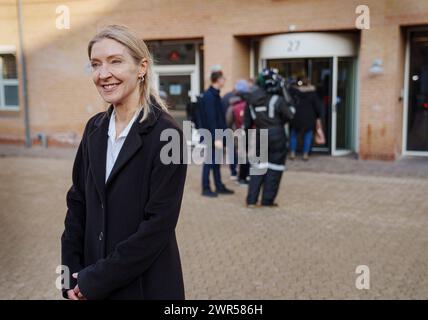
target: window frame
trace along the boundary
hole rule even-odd
[[[20,106],[19,99],[20,101],[19,90],[19,79],[18,70],[17,71],[17,79],[3,79],[3,74],[2,70],[3,66],[3,61],[0,60],[0,111],[20,111]],[[18,89],[18,105],[6,105],[5,88],[8,85],[15,85]],[[14,56],[16,61],[16,68],[18,69],[18,64],[16,51],[13,46],[0,46],[0,55],[5,55],[10,54]]]

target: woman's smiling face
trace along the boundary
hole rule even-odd
[[[145,74],[147,65],[147,60],[143,58],[142,65],[137,65],[125,46],[114,40],[106,38],[97,42],[92,46],[91,55],[92,77],[98,91],[103,99],[107,102],[113,104],[123,103],[131,96],[139,97],[139,77]]]

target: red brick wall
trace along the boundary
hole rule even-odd
[[[237,79],[249,76],[249,37],[236,37],[263,35],[288,32],[291,24],[296,25],[296,31],[355,30],[355,8],[362,3],[358,0],[249,0],[245,1],[233,0],[202,1],[198,0],[129,0],[113,1],[93,0],[73,2],[49,1],[24,1],[24,38],[28,64],[28,87],[31,133],[34,138],[38,132],[46,132],[52,140],[59,135],[59,141],[69,141],[63,137],[74,137],[77,144],[88,118],[105,107],[92,84],[90,75],[85,72],[87,42],[100,26],[112,23],[123,23],[136,30],[145,39],[165,39],[204,38],[204,83],[209,85],[209,70],[212,65],[220,63],[228,80],[224,92],[230,90]],[[394,159],[401,153],[402,127],[402,103],[399,99],[403,84],[404,44],[401,27],[428,24],[428,1],[416,0],[368,0],[364,2],[371,9],[371,30],[362,30],[359,59],[359,153],[362,158]],[[9,0],[0,12],[0,45],[15,44],[19,53],[15,1]],[[22,109],[18,112],[0,112],[0,139],[24,139],[24,122]],[[55,26],[55,7],[66,3],[71,11],[71,30],[57,30]],[[382,58],[384,65],[384,74],[374,77],[369,74],[368,70],[375,58]]]

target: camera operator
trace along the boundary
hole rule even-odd
[[[264,69],[259,75],[255,89],[245,96],[249,105],[244,114],[244,128],[247,130],[253,128],[257,130],[255,147],[257,154],[260,154],[260,129],[268,129],[268,135],[267,162],[264,163],[252,164],[252,168],[263,170],[264,174],[254,174],[250,176],[250,181],[246,203],[248,207],[252,208],[256,206],[261,188],[263,186],[261,206],[278,206],[274,201],[276,197],[285,165],[287,150],[287,140],[284,125],[292,119],[294,114],[294,109],[291,105],[291,100],[285,86],[285,82],[279,75],[276,70],[270,69]]]

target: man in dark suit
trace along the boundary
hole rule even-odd
[[[215,140],[215,129],[220,129],[224,130],[227,128],[220,95],[220,89],[224,86],[225,80],[222,71],[213,71],[210,76],[211,86],[204,92],[200,109],[200,116],[201,128],[209,130],[210,132],[213,143],[211,145],[211,155],[208,151],[208,156],[212,157],[211,163],[204,162],[203,166],[202,177],[202,195],[209,197],[217,197],[218,194],[233,194],[233,191],[225,187],[221,180],[220,168],[220,164],[215,162],[215,148],[222,149],[222,140]],[[210,187],[209,175],[211,168],[213,172],[216,192],[213,192]]]

